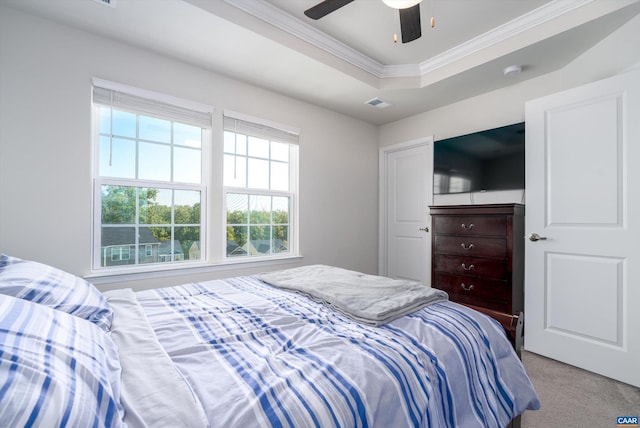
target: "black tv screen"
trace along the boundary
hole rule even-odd
[[[434,194],[442,194],[504,190],[524,189],[525,173],[525,123],[517,123],[512,125],[497,128],[437,141],[434,144]]]

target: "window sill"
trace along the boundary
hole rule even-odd
[[[211,272],[220,272],[230,270],[263,266],[279,265],[285,263],[293,263],[301,261],[304,257],[301,255],[292,255],[275,258],[275,257],[231,259],[214,263],[192,263],[168,266],[156,265],[141,267],[134,269],[129,268],[115,269],[107,272],[101,271],[97,271],[85,276],[85,279],[96,285],[139,280],[151,279],[170,276],[183,276]]]

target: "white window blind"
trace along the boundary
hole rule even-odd
[[[93,103],[127,111],[134,111],[141,114],[145,114],[170,120],[186,123],[204,128],[211,128],[212,124],[212,113],[209,111],[201,111],[171,104],[160,101],[94,85],[93,88]]]
[[[252,119],[246,120],[238,115],[225,111],[224,118],[224,130],[236,133],[268,140],[291,144],[299,144],[299,131],[295,129],[289,128],[284,125],[273,124],[257,119]]]

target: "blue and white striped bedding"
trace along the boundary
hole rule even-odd
[[[118,350],[108,334],[94,324],[86,320],[46,306],[10,296],[0,294],[0,427],[123,427],[123,411],[120,400],[120,368]]]
[[[136,297],[160,343],[188,384],[212,427],[368,427],[503,427],[525,410],[539,408],[538,398],[520,362],[499,325],[488,317],[451,302],[436,303],[380,327],[365,326],[301,295],[269,286],[250,276],[138,292]],[[119,307],[111,301],[117,317]]]
[[[0,254],[0,294],[13,296],[62,311],[92,322],[108,332],[112,319],[112,312],[104,296],[89,282],[81,278],[51,266],[33,261],[21,259],[4,254]]]

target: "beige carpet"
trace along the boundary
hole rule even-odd
[[[616,427],[616,416],[638,416],[640,412],[640,388],[636,388],[572,366],[528,352],[523,351],[522,360],[538,394],[541,402],[541,409],[536,411],[526,411],[522,417],[522,428],[565,428],[578,427],[583,428]],[[637,368],[640,370],[640,361]]]

